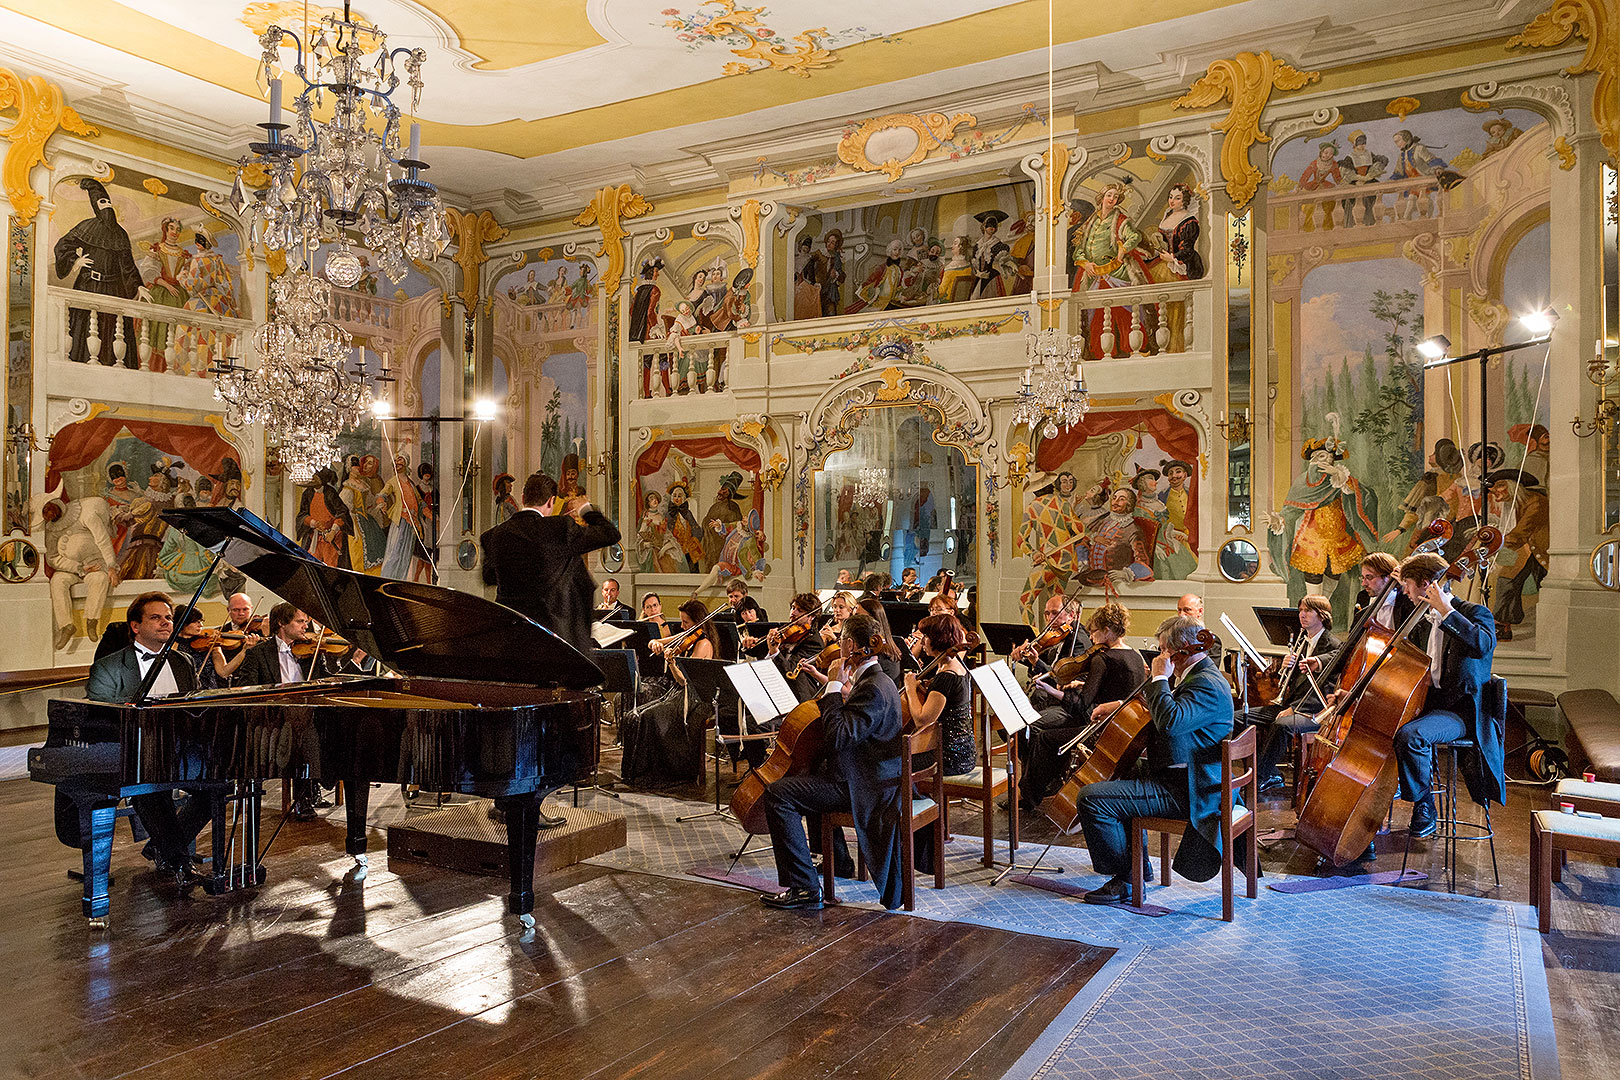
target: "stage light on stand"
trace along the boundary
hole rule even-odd
[[[1544,337],[1550,335],[1559,321],[1559,315],[1553,308],[1548,307],[1538,311],[1529,313],[1521,316],[1519,321],[1525,328],[1538,337]]]
[[[1418,342],[1415,347],[1420,356],[1427,360],[1433,361],[1446,357],[1451,347],[1451,340],[1446,336],[1442,334],[1429,337]]]
[[[393,411],[392,403],[387,400],[382,398],[377,398],[373,400],[370,411],[374,419],[383,420],[391,418]]]
[[[474,420],[481,423],[492,422],[497,418],[497,408],[495,402],[490,399],[479,399],[474,403],[473,414]]]

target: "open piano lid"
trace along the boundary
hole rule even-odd
[[[383,578],[324,565],[250,511],[225,507],[162,510],[163,519],[261,585],[315,617],[332,630],[402,674],[583,689],[601,684],[604,676],[590,659],[552,632],[514,610],[478,596],[439,586]]]

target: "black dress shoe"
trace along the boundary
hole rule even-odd
[[[800,888],[790,888],[780,893],[761,895],[761,902],[767,906],[783,910],[818,910],[824,907],[820,894],[817,890]]]
[[[1259,787],[1259,793],[1266,794],[1275,791],[1280,791],[1286,789],[1286,784],[1283,778],[1278,774],[1272,774],[1260,780]]]
[[[1124,877],[1115,877],[1110,879],[1101,886],[1084,894],[1083,899],[1085,903],[1097,905],[1125,904],[1129,895],[1129,883]]]
[[[1409,838],[1415,840],[1427,839],[1435,836],[1437,832],[1437,815],[1428,799],[1415,803],[1408,830]]]

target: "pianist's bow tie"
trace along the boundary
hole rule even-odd
[[[136,649],[140,660],[145,661],[155,660],[161,653],[156,652],[149,652],[143,649]]]

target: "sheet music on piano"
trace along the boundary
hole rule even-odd
[[[757,661],[730,665],[725,670],[757,729],[766,727],[798,706],[799,701],[780,670],[772,659],[765,659]]]
[[[970,675],[985,697],[993,714],[1010,737],[1031,724],[1039,717],[1036,710],[1022,691],[1005,659],[998,659],[995,663],[970,669]]]

